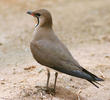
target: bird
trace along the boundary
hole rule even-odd
[[[98,88],[100,87],[96,84],[100,84],[96,81],[104,81],[104,79],[98,77],[92,73],[88,71],[80,65],[77,61],[72,55],[69,51],[67,47],[65,46],[54,32],[52,25],[53,25],[51,13],[48,10],[44,9],[37,9],[39,10],[31,11],[27,11],[27,14],[32,15],[37,21],[31,42],[30,43],[30,48],[33,56],[36,61],[40,64],[47,67],[48,68],[47,71],[47,82],[46,86],[47,90],[49,88],[48,84],[49,86],[50,73],[49,69],[53,69],[56,70],[55,76],[54,87],[54,91],[56,91],[56,83],[58,75],[58,71],[59,72],[72,76],[84,79],[91,83],[96,87]]]

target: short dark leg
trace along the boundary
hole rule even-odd
[[[56,84],[57,80],[58,72],[55,73],[55,77],[54,88],[54,92],[56,89]]]
[[[46,87],[48,91],[49,80],[50,78],[50,72],[48,68],[47,71],[47,84]]]

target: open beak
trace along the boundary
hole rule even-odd
[[[34,13],[31,11],[27,11],[27,14],[34,16]]]

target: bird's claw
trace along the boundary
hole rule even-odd
[[[44,87],[36,86],[36,89],[37,87],[39,91],[43,91],[48,94],[55,95],[56,92],[55,89],[51,88]]]

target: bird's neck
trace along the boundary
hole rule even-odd
[[[51,37],[52,34],[50,34],[54,31],[53,30],[52,28],[44,27],[38,27],[40,26],[36,27],[33,35],[33,39],[31,40],[37,41],[38,40],[45,39]]]

